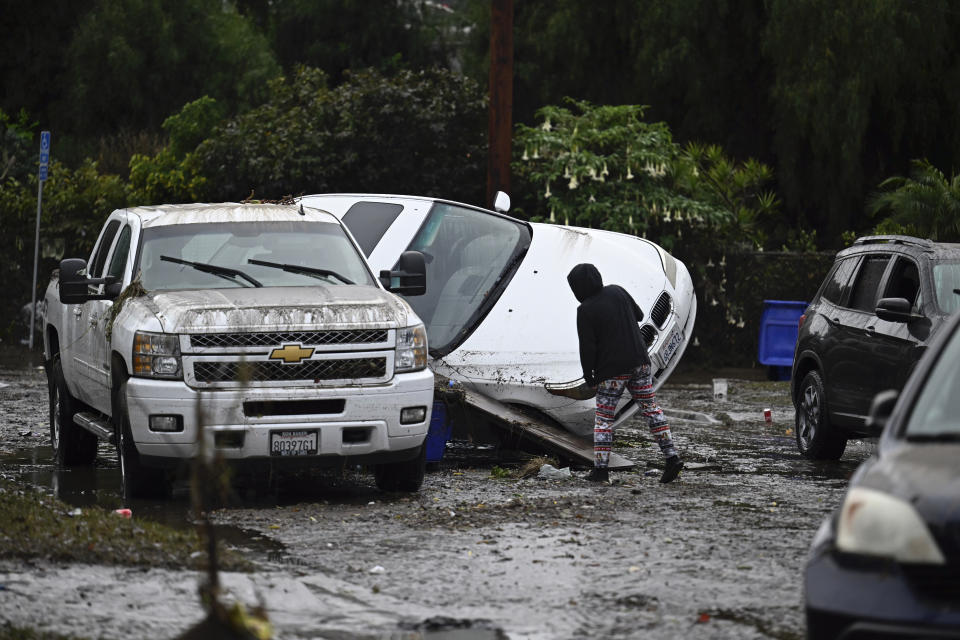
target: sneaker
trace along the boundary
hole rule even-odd
[[[666,458],[664,471],[660,479],[660,483],[668,483],[674,480],[679,474],[684,467],[683,463],[677,455]]]
[[[586,479],[589,481],[594,482],[609,483],[609,472],[607,468],[602,468],[594,467],[589,474]]]

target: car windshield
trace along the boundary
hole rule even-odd
[[[434,204],[425,222],[407,249],[423,252],[426,260],[427,291],[425,295],[406,298],[426,325],[431,351],[442,354],[448,352],[469,335],[490,303],[496,300],[509,280],[514,268],[529,246],[530,232],[527,226],[510,218],[446,203],[439,202]]]
[[[933,265],[933,274],[935,294],[937,305],[942,312],[949,314],[960,309],[960,296],[957,292],[960,288],[960,262],[942,262]]]
[[[266,286],[307,286],[320,284],[343,285],[345,279],[353,283],[374,286],[375,282],[366,264],[339,224],[313,221],[295,222],[241,221],[226,223],[211,223],[157,226],[144,229],[139,261],[142,286],[149,291],[253,286],[251,281]],[[284,269],[263,264],[252,264],[249,260],[284,265],[293,265],[310,269]],[[241,277],[223,277],[224,269],[243,273]],[[323,275],[324,270],[335,275]],[[183,262],[197,263],[194,267]]]
[[[905,427],[904,434],[909,438],[960,438],[960,362],[960,330],[954,332],[944,347],[936,363],[929,373],[923,388],[918,396]]]

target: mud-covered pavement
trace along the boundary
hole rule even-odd
[[[260,567],[253,574],[225,573],[226,587],[248,603],[264,602],[279,638],[800,638],[804,634],[801,587],[806,548],[822,517],[838,504],[850,474],[873,447],[852,441],[840,463],[809,463],[797,455],[787,382],[762,382],[762,370],[729,372],[729,401],[714,402],[709,373],[676,375],[659,395],[688,468],[674,484],[658,484],[660,454],[638,421],[616,432],[618,452],[638,462],[637,472],[613,474],[613,485],[588,484],[580,470],[565,480],[507,477],[491,463],[465,457],[429,474],[419,495],[381,495],[366,474],[282,481],[279,491],[244,492],[239,505],[214,513],[222,534]],[[196,593],[197,573],[170,570],[59,564],[0,560],[0,620],[20,626],[86,637],[174,637],[203,616]],[[48,464],[46,381],[36,361],[0,353],[0,474],[54,489],[69,503],[111,506],[120,502],[115,455],[102,445],[95,470],[54,473]],[[182,494],[165,503],[134,503],[134,517],[154,518],[186,526],[187,498]],[[772,408],[772,423],[764,421],[763,408]]]

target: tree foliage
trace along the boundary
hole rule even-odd
[[[945,242],[960,242],[960,174],[954,173],[948,178],[927,160],[915,160],[909,177],[894,176],[879,184],[880,191],[873,195],[869,203],[869,210],[874,216],[887,214],[886,218],[876,227],[879,233],[903,233]]]
[[[208,95],[239,107],[256,104],[266,96],[267,81],[279,72],[279,67],[265,37],[254,28],[251,22],[220,0],[184,0],[172,3],[155,0],[101,0],[80,22],[68,50],[68,63],[62,80],[66,83],[71,129],[89,135],[104,135],[120,130],[157,129],[167,116],[189,101]]]
[[[418,72],[402,71],[389,77],[373,70],[350,74],[345,82],[333,89],[327,86],[327,76],[320,70],[301,67],[291,79],[282,78],[272,82],[269,102],[227,122],[195,150],[198,170],[208,178],[207,198],[236,200],[254,192],[264,198],[327,191],[395,192],[436,195],[480,203],[484,186],[485,140],[484,131],[485,101],[479,86],[463,77],[437,69]]]

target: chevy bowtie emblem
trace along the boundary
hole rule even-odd
[[[274,349],[269,355],[269,359],[277,360],[281,360],[285,363],[298,363],[303,360],[311,357],[314,352],[314,348],[304,348],[298,344],[286,344],[279,348]]]

